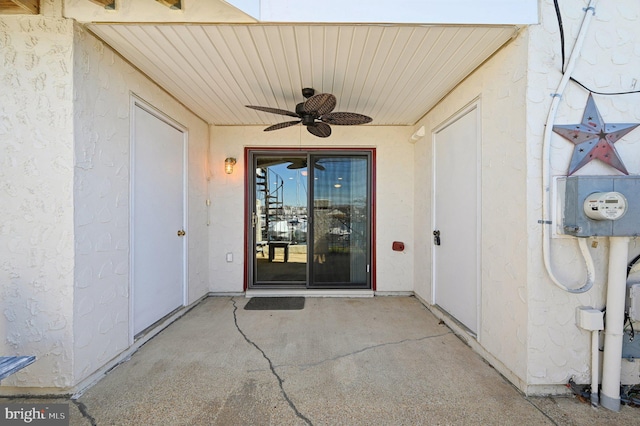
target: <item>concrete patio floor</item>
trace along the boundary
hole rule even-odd
[[[249,299],[241,297],[212,297],[205,300],[138,350],[131,358],[114,369],[70,405],[70,425],[471,425],[639,425],[640,409],[626,406],[617,414],[602,408],[595,409],[573,397],[525,397],[467,346],[413,297],[337,298],[307,298],[305,309],[290,311],[252,311],[242,309]],[[39,402],[43,400],[6,399],[2,402]],[[48,403],[69,402],[61,399],[47,399]]]

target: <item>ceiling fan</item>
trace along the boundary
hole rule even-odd
[[[336,99],[334,95],[327,93],[315,94],[314,88],[303,88],[302,93],[306,100],[296,105],[295,112],[269,107],[246,105],[246,107],[266,112],[294,117],[298,118],[298,120],[279,123],[265,128],[264,131],[270,131],[284,128],[301,123],[306,126],[308,131],[315,136],[324,138],[331,135],[331,128],[328,124],[339,125],[354,125],[365,124],[371,122],[372,118],[361,114],[350,112],[332,112],[336,105]]]

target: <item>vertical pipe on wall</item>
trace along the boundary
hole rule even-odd
[[[583,45],[589,25],[594,14],[597,0],[591,0],[588,7],[584,9],[585,13],[580,30],[572,51],[565,71],[558,85],[556,92],[553,96],[552,103],[548,114],[543,137],[542,168],[542,247],[544,266],[553,283],[563,290],[572,293],[582,293],[588,291],[593,285],[595,270],[591,256],[585,239],[578,239],[579,247],[584,259],[587,272],[586,280],[582,287],[576,289],[567,287],[555,275],[552,268],[550,257],[550,232],[548,228],[551,224],[550,213],[550,147],[553,124],[560,100],[568,83]]]
[[[599,330],[593,330],[591,334],[592,335],[591,344],[592,357],[591,364],[591,405],[596,408],[599,404],[599,395],[598,391],[599,383]]]
[[[603,371],[601,399],[602,406],[613,411],[620,411],[620,387],[622,346],[624,331],[624,320],[626,289],[626,275],[630,237],[610,237],[610,244],[606,309],[605,342],[603,361]]]

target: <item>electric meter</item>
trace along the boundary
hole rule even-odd
[[[557,182],[559,214],[555,217],[559,225],[557,229],[559,233],[576,237],[630,236],[635,237],[640,236],[640,175],[620,176],[609,176],[605,175],[591,176],[582,175],[578,176],[559,177]]]
[[[624,216],[627,210],[627,200],[620,192],[596,192],[589,195],[585,200],[583,206],[584,212],[586,216],[594,220],[617,220]]]

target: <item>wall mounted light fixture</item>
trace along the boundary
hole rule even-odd
[[[236,158],[230,157],[229,157],[225,159],[224,165],[225,172],[228,174],[232,174],[233,172],[233,166],[237,163]]]

